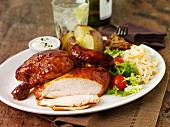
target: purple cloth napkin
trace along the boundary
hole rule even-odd
[[[152,47],[158,47],[163,48],[165,47],[164,42],[163,44],[166,34],[166,33],[154,31],[143,26],[138,25],[136,24],[130,23],[126,23],[124,24],[128,25],[128,35],[122,36],[123,38],[129,42],[139,44],[145,44]],[[104,28],[105,29],[101,30],[101,34],[104,36],[108,36],[114,33],[116,29],[116,27],[112,26],[108,26],[110,27]]]

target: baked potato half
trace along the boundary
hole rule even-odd
[[[67,48],[71,48],[67,46],[71,45],[68,43],[72,43],[71,46],[74,43],[78,44],[83,47],[86,48],[95,50],[99,51],[103,51],[104,47],[103,40],[102,36],[98,31],[91,27],[86,25],[76,25],[76,26],[72,32],[69,32],[62,37],[61,40],[62,44],[61,49],[68,51],[70,50]],[[73,38],[74,36],[74,40]]]

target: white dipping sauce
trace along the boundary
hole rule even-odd
[[[41,36],[43,37],[38,37],[30,41],[29,44],[28,43],[30,49],[37,52],[51,49],[59,49],[60,45],[60,40],[54,37],[50,36]]]

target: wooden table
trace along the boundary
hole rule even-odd
[[[46,35],[55,35],[52,11],[51,6],[51,1],[49,0],[0,0],[1,4],[0,5],[0,63],[1,63],[11,56],[20,52],[28,48],[28,42],[32,39],[39,36]],[[136,1],[128,0],[124,1],[114,0],[113,5],[113,14],[111,22],[117,24],[127,21],[129,21],[144,25],[149,28],[164,32],[167,32],[167,36],[165,44],[166,44],[166,48],[158,50],[165,60],[167,68],[167,71],[170,71],[170,5],[170,1],[162,0],[149,1],[145,0]],[[3,127],[49,127],[54,127],[53,123],[47,121],[35,114],[24,112],[13,108],[8,106],[0,101],[0,126]],[[157,123],[157,127],[165,127],[170,125],[170,102],[168,98],[170,97],[170,85],[169,83],[164,99]]]

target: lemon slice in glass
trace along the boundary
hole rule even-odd
[[[78,7],[74,9],[74,12],[78,21],[79,22],[83,22],[88,18],[89,8],[89,4],[87,3],[85,3],[78,6]]]

